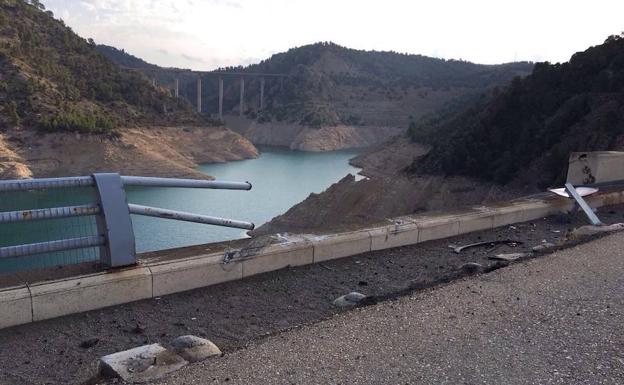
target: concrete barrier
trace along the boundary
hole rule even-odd
[[[468,214],[458,216],[459,226],[458,234],[463,234],[490,229],[494,228],[494,216],[495,212],[493,209],[485,207],[478,207],[472,212],[466,213]]]
[[[438,217],[433,217],[419,220],[418,223],[419,231],[418,242],[423,242],[455,236],[459,234],[459,228],[460,222],[458,216],[442,216]]]
[[[142,267],[138,267],[126,270],[85,276],[64,280],[41,283],[30,286],[32,301],[32,317],[34,321],[47,319],[135,301],[152,297],[152,282],[150,269]]]
[[[536,219],[572,209],[574,202],[564,197],[542,200],[537,199],[516,201],[504,206],[475,208],[461,213],[424,216],[411,216],[396,218],[394,224],[361,230],[316,237],[310,240],[270,245],[259,250],[256,254],[237,258],[224,265],[222,252],[194,257],[153,263],[125,270],[88,275],[62,280],[38,283],[27,287],[17,287],[0,290],[0,328],[61,316],[213,285],[291,266],[297,266],[355,255],[373,250],[379,250],[408,245]],[[624,191],[612,191],[585,198],[593,208],[624,203]]]
[[[368,230],[363,230],[359,231],[349,232],[317,237],[312,242],[314,249],[314,263],[325,261],[327,260],[336,259],[371,251],[371,237]]]
[[[262,249],[254,256],[242,261],[243,269],[242,267],[243,277],[246,277],[262,273],[281,269],[290,266],[297,266],[314,263],[312,242],[306,241],[301,241],[282,244],[277,244],[268,246]]]
[[[371,238],[371,251],[380,250],[409,245],[418,243],[419,229],[417,223],[410,221],[403,221],[403,222],[381,227],[370,229],[369,234]]]
[[[164,262],[147,266],[152,273],[153,289],[153,296],[161,296],[173,293],[181,292],[225,282],[233,280],[242,279],[243,275],[243,264],[239,261],[235,261],[225,264],[223,262],[223,253],[207,255],[179,260]]]
[[[32,303],[29,289],[25,286],[21,286],[0,290],[0,329],[8,327],[32,322]]]
[[[593,152],[575,152],[570,155],[567,177],[567,181],[575,185],[609,182],[620,180],[624,180],[624,152],[606,151],[595,151]]]

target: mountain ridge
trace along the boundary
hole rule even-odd
[[[316,43],[290,49],[285,52],[275,54],[259,63],[247,66],[225,67],[218,70],[226,72],[259,73],[281,73],[289,75],[282,83],[277,80],[266,79],[265,98],[265,108],[260,112],[259,107],[260,79],[249,79],[246,84],[245,116],[260,123],[273,122],[289,122],[313,127],[332,126],[342,124],[353,125],[408,126],[410,120],[432,112],[457,97],[480,92],[484,89],[506,83],[514,77],[528,74],[533,63],[523,62],[495,65],[481,65],[459,60],[451,60],[432,58],[421,55],[404,54],[388,51],[375,51],[355,50],[332,43]],[[167,68],[156,70],[143,68],[144,63],[137,63],[135,69],[145,71],[166,87],[171,87],[176,77],[180,80],[180,94],[190,100],[196,100],[196,86],[197,74],[191,71]],[[203,77],[202,82],[202,110],[212,114],[217,114],[217,77]],[[225,86],[224,112],[238,115],[239,98],[238,81],[226,78]],[[114,61],[131,63],[131,58],[114,58],[120,54],[119,49],[112,55],[109,48],[101,47],[101,51]]]

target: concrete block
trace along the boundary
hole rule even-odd
[[[624,180],[624,152],[606,151],[596,151],[594,152],[575,152],[570,155],[567,177],[567,181],[575,185],[599,183],[621,180]]]
[[[78,277],[71,279],[47,282],[31,286],[33,317],[34,321],[52,318],[135,301],[152,297],[152,283],[151,274],[148,268],[139,267],[121,271],[109,272]]]
[[[153,285],[153,296],[159,296],[186,291],[238,279],[242,279],[242,263],[234,260],[224,265],[222,253],[204,256],[165,262],[148,266],[152,273]]]
[[[414,244],[418,243],[418,239],[419,229],[417,224],[412,222],[405,222],[400,224],[390,225],[369,230],[369,234],[371,238],[371,251],[380,250]]]
[[[159,379],[170,373],[176,371],[189,363],[181,357],[169,351],[159,344],[151,344],[142,346],[128,350],[115,353],[100,358],[99,365],[99,373],[104,377],[118,377],[129,383],[139,383],[148,382]]]
[[[308,241],[303,241],[299,242],[294,242],[270,245],[260,250],[257,254],[250,258],[242,261],[243,267],[243,277],[246,277],[262,273],[281,269],[290,266],[298,266],[313,263],[313,249],[312,244]]]
[[[30,293],[27,287],[23,286],[21,287],[13,287],[0,290],[0,329],[8,327],[32,322],[32,306]]]
[[[457,216],[451,216],[447,217],[436,217],[424,219],[418,222],[419,232],[419,242],[425,242],[431,240],[441,239],[458,235],[460,222]]]
[[[494,218],[495,211],[485,208],[480,208],[480,209],[458,216],[459,226],[459,234],[464,234],[472,232],[484,230],[493,228]]]
[[[321,236],[312,241],[314,248],[314,263],[321,262],[327,260],[336,259],[371,251],[371,236],[367,230],[362,230],[353,232],[341,233],[331,235]]]

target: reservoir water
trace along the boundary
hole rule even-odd
[[[261,153],[260,158],[227,163],[202,165],[198,169],[221,180],[250,181],[254,187],[249,191],[214,190],[165,188],[136,188],[128,189],[128,202],[254,222],[258,226],[283,213],[297,203],[303,200],[311,193],[319,193],[348,174],[356,174],[360,170],[348,164],[348,160],[356,155],[358,151],[348,150],[319,153],[304,152],[272,147],[260,147]],[[142,252],[242,238],[246,236],[245,230],[227,228],[146,217],[132,216],[138,252]]]
[[[199,170],[220,180],[249,181],[254,187],[249,191],[171,188],[126,188],[128,202],[133,203],[253,222],[258,226],[283,213],[312,193],[319,193],[348,174],[356,174],[360,170],[348,164],[348,160],[359,153],[352,150],[319,153],[302,152],[272,147],[262,147],[260,158],[219,164],[200,165]],[[244,230],[132,215],[137,252],[144,252],[243,238],[247,235]],[[22,222],[0,226],[0,247],[97,234],[95,217],[75,217],[75,218]],[[0,197],[0,211],[68,206],[91,203],[96,200],[94,189],[67,189],[37,190],[24,193],[4,193]],[[83,262],[98,259],[98,253],[96,248],[59,252],[50,254],[0,260],[0,272]]]

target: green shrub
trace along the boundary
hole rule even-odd
[[[73,110],[60,112],[51,117],[44,117],[39,120],[39,128],[44,131],[49,132],[59,132],[63,131],[87,133],[105,133],[110,131],[115,128],[115,124],[112,119],[105,114],[87,111]]]

